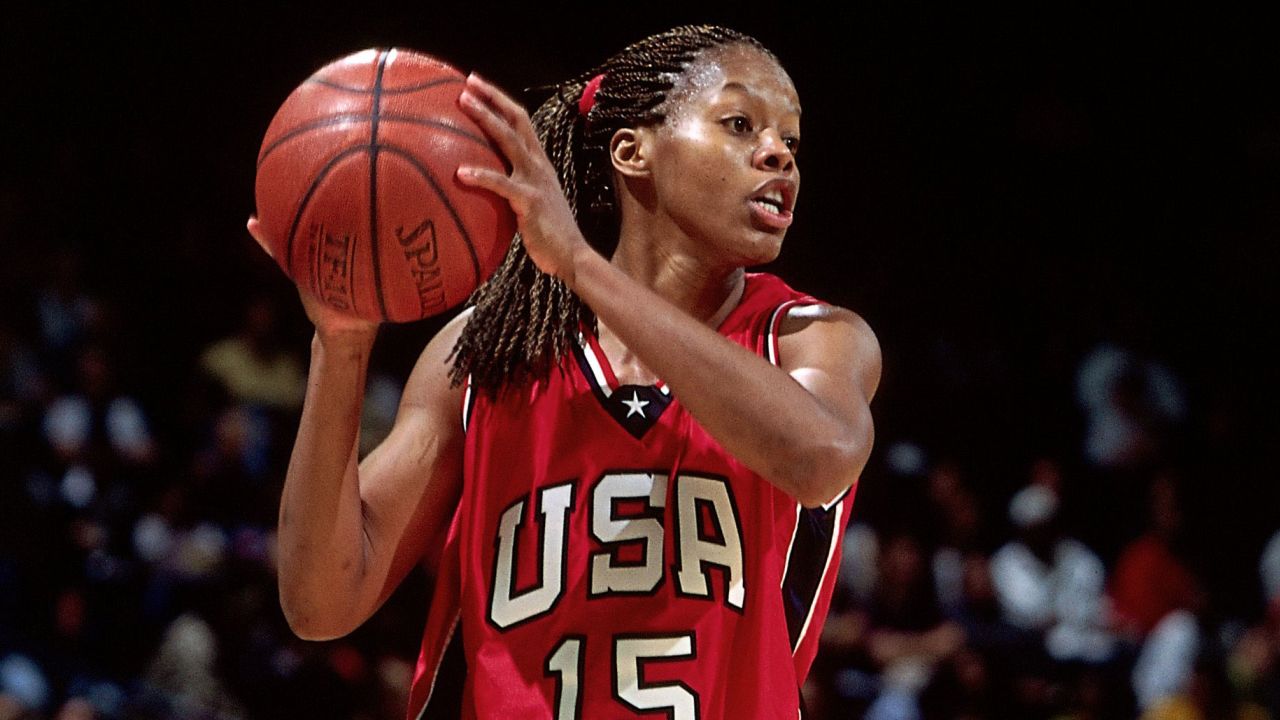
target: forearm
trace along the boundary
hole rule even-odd
[[[827,501],[855,480],[869,453],[870,424],[857,428],[834,414],[784,370],[716,333],[592,252],[581,252],[575,257],[572,287],[596,314],[649,369],[660,376],[700,424],[737,459],[792,496],[810,506]]]
[[[351,600],[361,593],[360,582],[365,569],[366,537],[357,466],[357,442],[370,343],[325,343],[317,335],[312,344],[312,359],[303,411],[283,490],[279,516],[279,580],[282,606],[290,623],[300,635],[331,634],[332,623],[355,604]]]

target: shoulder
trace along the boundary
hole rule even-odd
[[[858,345],[865,351],[879,353],[879,343],[869,324],[854,311],[828,303],[802,291],[793,288],[779,277],[765,273],[749,273],[749,288],[773,312],[784,310],[774,320],[779,341],[791,336],[809,334],[824,335],[831,333],[842,336]]]
[[[816,330],[820,333],[833,333],[845,336],[850,340],[864,346],[868,349],[874,348],[878,350],[879,342],[869,324],[857,313],[846,308],[814,301],[809,303],[796,303],[787,308],[785,315],[779,319],[779,338]]]
[[[790,369],[815,362],[829,361],[845,366],[856,375],[869,398],[878,387],[882,369],[882,357],[879,341],[870,326],[860,315],[849,309],[812,300],[808,301],[796,300],[778,321],[778,343],[783,368]]]
[[[467,308],[443,327],[428,343],[418,358],[406,384],[402,404],[407,406],[436,407],[446,410],[459,408],[464,389],[452,382],[450,373],[452,352],[461,334],[472,314],[472,308]]]

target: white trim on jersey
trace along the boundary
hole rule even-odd
[[[468,431],[472,400],[472,387],[471,376],[469,373],[465,381],[465,387],[462,408],[462,427],[464,434]]]
[[[777,347],[777,331],[780,317],[787,311],[798,304],[794,299],[782,303],[774,310],[766,327],[765,340],[765,346],[766,356],[770,363],[779,366],[780,362]]]
[[[830,511],[831,508],[843,501],[843,500],[855,485],[851,485],[838,494],[835,498],[821,506],[824,511]]]
[[[584,333],[579,333],[578,340],[584,356],[597,384],[605,398],[610,398],[614,389],[610,384],[604,371],[604,366],[607,362],[607,358],[602,357],[603,353],[597,354],[595,347],[586,337]],[[671,396],[670,388],[660,380],[652,386],[665,396]]]
[[[765,335],[765,347],[766,357],[770,363],[776,366],[780,366],[776,340],[779,318],[792,307],[798,304],[794,299],[782,303],[773,311],[766,326]],[[784,587],[796,538],[800,525],[800,514],[803,507],[797,502],[793,532],[786,553],[783,571],[780,580],[780,588]]]
[[[792,536],[788,544],[784,563],[784,567],[780,579],[780,588],[784,588],[793,552],[795,542],[800,525],[800,518],[802,510],[802,506],[798,503],[795,504],[795,519]]]
[[[591,369],[601,393],[607,398],[611,396],[613,389],[610,385],[602,366],[600,358],[597,357],[594,349],[589,340],[581,333],[579,337],[584,356],[588,365]]]
[[[461,611],[459,610],[454,619],[439,651],[439,656],[431,677],[431,683],[427,690],[422,707],[416,715],[416,720],[424,720],[426,710],[429,706],[444,658],[455,633],[460,622]]]

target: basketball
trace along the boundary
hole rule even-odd
[[[289,94],[268,127],[257,160],[255,192],[258,218],[274,259],[293,281],[336,309],[374,321],[406,322],[434,316],[459,304],[499,265],[515,233],[515,218],[505,200],[491,193],[460,184],[454,174],[460,164],[507,169],[481,129],[456,105],[466,78],[460,71],[430,56],[401,49],[372,49],[346,56],[320,69]]]

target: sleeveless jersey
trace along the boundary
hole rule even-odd
[[[569,360],[549,377],[495,400],[467,391],[463,419],[466,435],[462,497],[440,566],[410,700],[409,720],[425,717],[440,661],[452,635],[460,629],[467,670],[461,703],[463,718],[533,719],[634,718],[653,713],[680,720],[798,718],[799,689],[811,665],[830,600],[853,492],[847,491],[821,508],[807,509],[736,460],[697,424],[665,386],[619,385],[595,338],[585,335]],[[791,305],[817,303],[769,274],[748,274],[743,298],[718,329],[722,335],[778,364],[777,327]]]

